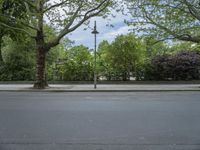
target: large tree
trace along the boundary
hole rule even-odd
[[[34,85],[35,88],[45,88],[46,84],[45,77],[45,60],[47,52],[52,48],[58,45],[61,39],[66,35],[75,30],[92,17],[103,14],[111,3],[111,0],[86,0],[82,1],[78,0],[40,0],[30,1],[26,0],[20,2],[26,4],[27,15],[29,16],[29,24],[21,23],[25,27],[22,31],[34,38],[36,42],[37,58],[36,65],[37,63],[36,72],[36,81]],[[44,30],[45,23],[51,25],[57,32],[56,36],[50,39],[46,38],[46,34]],[[2,26],[8,27],[6,23],[1,23]],[[15,30],[21,30],[20,28]],[[28,30],[25,29],[28,28]]]
[[[200,43],[200,1],[198,0],[127,0],[128,7],[133,18],[128,22],[138,29],[143,31],[143,33],[147,33],[148,35],[150,34],[160,40],[171,39],[176,39],[184,41],[188,41],[196,43]]]

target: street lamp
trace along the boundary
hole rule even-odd
[[[94,31],[93,29],[92,34],[94,34],[94,89],[98,88],[97,87],[97,81],[96,68],[96,53],[97,43],[96,45],[97,41],[97,34],[100,32],[97,31],[96,24],[96,20],[94,23]]]

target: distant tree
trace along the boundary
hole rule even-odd
[[[169,47],[168,44],[162,41],[159,41],[152,37],[144,37],[143,40],[143,42],[146,47],[146,58],[149,59],[152,57],[156,56],[157,55],[161,55],[165,54],[170,53]]]
[[[172,44],[169,48],[169,52],[170,51],[174,53],[178,53],[177,52],[185,50],[192,51],[200,51],[200,44],[196,44],[191,42],[180,42]]]
[[[124,36],[125,35],[118,36],[112,44],[111,46],[110,55],[109,53],[113,67],[114,69],[115,67],[115,72],[121,76],[123,81],[128,80],[130,79],[131,72],[132,73],[136,72],[136,68],[138,64],[142,62],[144,58],[143,56],[144,54],[144,50],[140,39],[137,39],[133,34],[129,34]]]
[[[88,48],[82,45],[78,46],[75,46],[67,50],[66,51],[65,57],[63,63],[60,68],[63,73],[63,76],[64,80],[80,81],[81,80],[85,81],[86,80],[92,80],[93,78],[93,58],[91,54],[90,53]]]
[[[2,53],[4,60],[4,64],[0,66],[0,80],[3,81],[23,81],[21,80],[33,81],[35,78],[35,70],[34,65],[35,67],[35,61],[34,56],[35,58],[35,53],[34,48],[35,50],[35,46],[33,43],[32,39],[27,38],[25,41],[14,41],[10,38],[8,37],[4,37],[4,39],[5,47],[4,45],[2,49]]]
[[[106,69],[106,72],[109,72],[109,75],[115,80],[123,80],[125,81],[130,79],[131,74],[132,74],[136,72],[136,68],[138,64],[144,61],[144,48],[141,40],[137,38],[132,34],[127,34],[129,35],[121,35],[116,38],[110,45],[106,42],[101,43],[99,49],[101,56],[102,60],[103,58],[102,65],[103,63]],[[107,70],[111,70],[109,71],[107,71]],[[110,78],[111,78],[111,77],[107,77]]]
[[[98,55],[97,60],[97,72],[98,76],[102,77],[106,77],[107,80],[111,80],[112,76],[113,69],[111,63],[111,61],[109,60],[111,60],[108,54],[109,50],[110,52],[111,46],[108,41],[105,40],[103,41],[99,44],[97,54],[98,54],[97,57]]]

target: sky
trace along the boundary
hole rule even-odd
[[[121,12],[117,12],[113,10],[112,14],[116,16],[114,17],[116,18],[110,17],[106,20],[100,17],[94,17],[90,19],[90,24],[89,26],[93,28],[94,26],[94,21],[97,21],[97,29],[99,33],[97,36],[97,44],[98,44],[104,40],[111,42],[117,37],[117,35],[127,34],[131,28],[127,26],[124,22],[125,19],[130,20],[130,16],[121,15],[123,14]],[[92,30],[92,29],[89,28],[86,30],[83,29],[87,27],[83,25],[68,35],[66,36],[72,41],[76,43],[73,45],[81,45],[81,44],[90,48],[91,49],[95,48],[94,47],[94,35],[91,34]],[[50,0],[50,3],[58,3],[62,0]],[[110,20],[109,23],[113,25],[113,27],[110,27],[106,26],[108,23],[108,19]],[[120,2],[120,0],[116,0],[118,1]],[[121,1],[122,3],[123,1],[123,0]],[[126,12],[126,7],[125,10]]]
[[[114,26],[112,27],[107,26],[105,25],[109,22],[108,21],[104,19],[99,17],[95,17],[90,19],[90,25],[93,29],[95,20],[97,23],[97,29],[99,33],[97,36],[97,45],[104,40],[108,40],[106,41],[112,42],[117,36],[118,35],[126,34],[130,32],[130,31],[128,30],[132,28],[128,26],[124,23],[124,19],[130,19],[130,16],[126,16],[122,15],[120,12],[115,14],[117,16],[114,18],[110,18],[109,24],[111,24]],[[75,45],[84,45],[92,49],[94,48],[94,35],[91,34],[92,30],[92,29],[88,28],[87,30],[84,30],[85,26],[83,25],[80,27],[75,31],[71,33],[68,37],[71,40],[75,42]]]

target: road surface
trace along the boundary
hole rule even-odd
[[[0,150],[200,150],[200,92],[146,92],[130,93],[126,92],[122,93],[113,93],[109,92],[105,93],[65,93],[13,92],[0,92]]]

